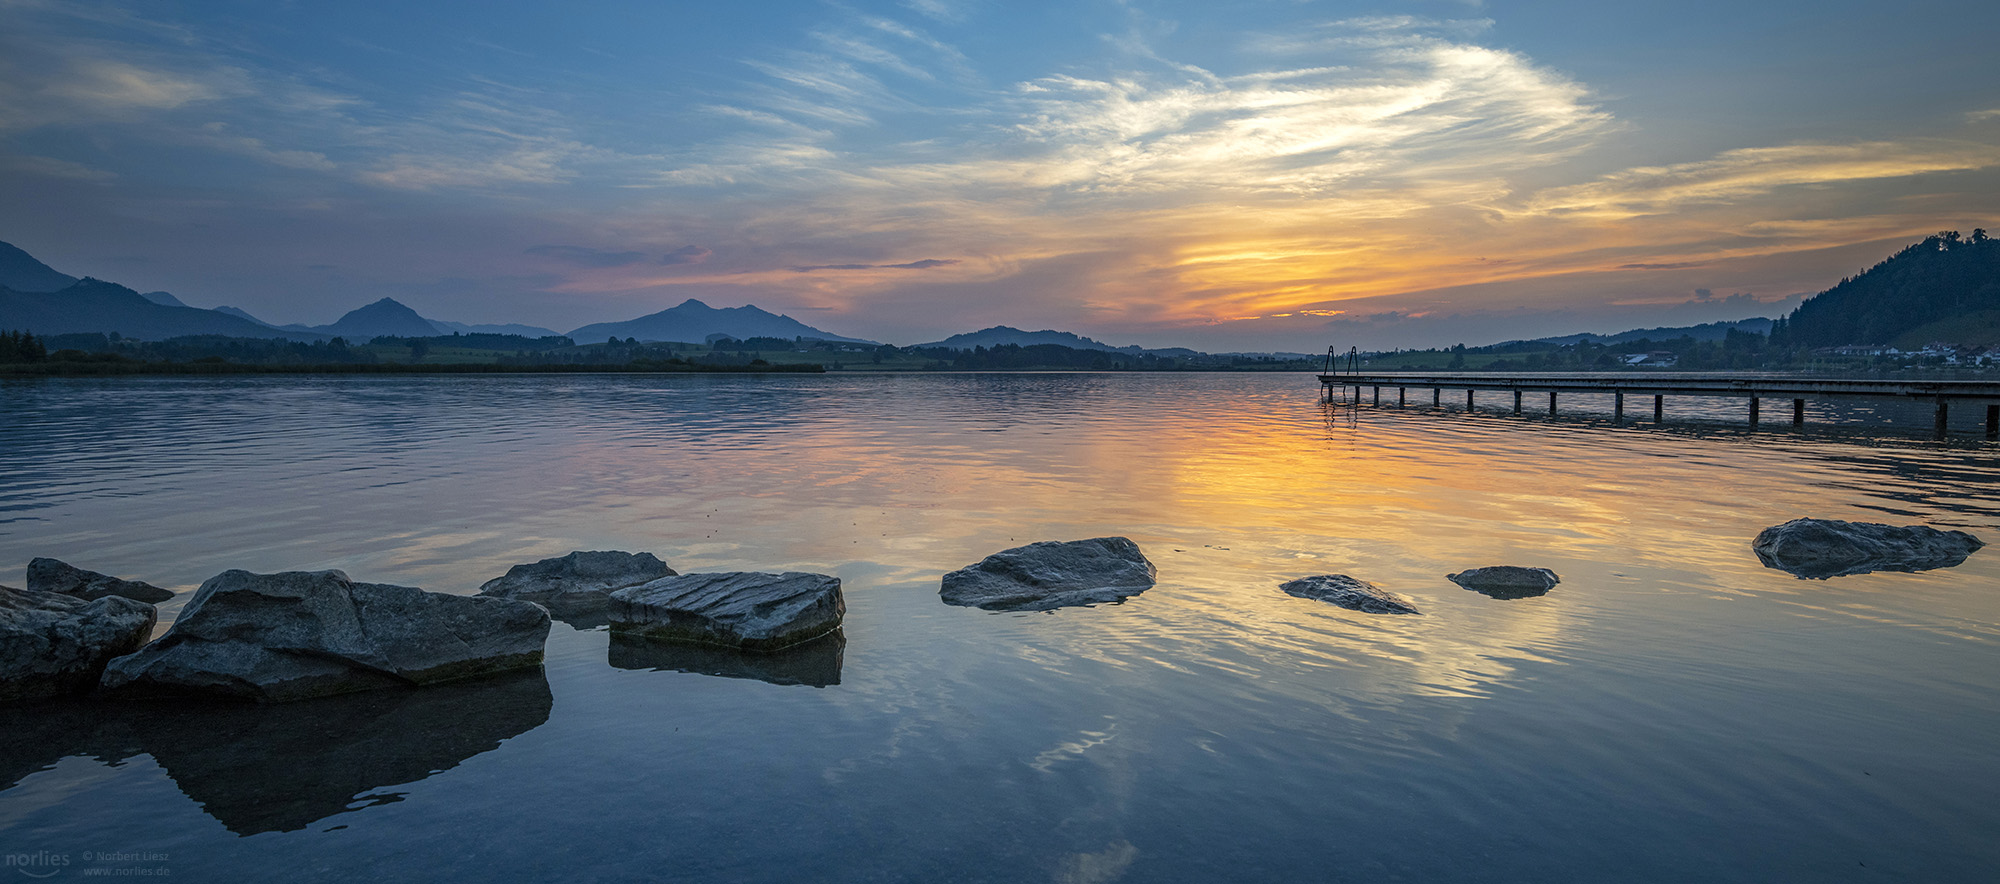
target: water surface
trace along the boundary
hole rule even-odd
[[[1774,434],[1702,434],[1479,414],[1324,406],[1310,375],[902,375],[834,376],[299,378],[53,380],[0,384],[0,581],[13,585],[37,554],[187,592],[218,571],[340,568],[355,578],[466,594],[514,564],[579,549],[651,550],[680,570],[818,570],[844,578],[849,612],[843,642],[768,662],[615,641],[604,630],[556,625],[542,674],[264,709],[58,704],[0,710],[0,846],[17,854],[69,855],[65,878],[89,868],[152,867],[191,880],[915,880],[1030,881],[1397,880],[1554,881],[1986,880],[1999,865],[2000,555],[1986,549],[1955,569],[1805,581],[1761,567],[1748,545],[1759,529],[1800,516],[1933,524],[2000,540],[2000,477],[1990,445],[1871,444]],[[1160,568],[1159,586],[1119,605],[1003,615],[939,604],[938,576],[1019,542],[1114,534],[1133,537]],[[1277,583],[1324,572],[1353,574],[1413,600],[1422,616],[1363,615],[1280,593]],[[1500,601],[1456,587],[1443,574],[1492,563],[1551,567],[1563,582],[1544,597]]]

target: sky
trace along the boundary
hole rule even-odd
[[[2000,225],[2000,4],[1986,2],[1604,2],[1477,0],[1146,2],[1142,0],[684,3],[0,1],[0,236],[63,271],[249,311],[268,321],[319,324],[386,295],[439,320],[570,328],[648,314],[696,297],[714,306],[758,305],[834,333],[908,345],[997,324],[1072,331],[1115,343],[1236,351],[1415,348],[1777,315],[1932,231]]]

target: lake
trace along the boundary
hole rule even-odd
[[[0,582],[15,586],[34,555],[186,592],[223,570],[341,569],[355,579],[466,594],[511,566],[583,548],[654,552],[680,571],[804,570],[841,576],[848,608],[843,640],[768,659],[613,639],[604,629],[555,624],[541,673],[271,707],[57,703],[0,709],[0,846],[22,873],[112,871],[206,881],[1274,881],[1988,881],[2000,857],[2000,549],[1982,550],[1955,569],[1804,580],[1762,566],[1749,547],[1760,529],[1802,516],[1959,528],[2000,541],[1997,448],[1325,405],[1309,374],[832,375],[169,378],[0,382]],[[940,575],[1031,540],[1130,536],[1159,568],[1159,585],[1120,604],[1003,614],[940,604]],[[1407,597],[1421,615],[1369,615],[1283,594],[1277,584],[1311,574],[1350,574]],[[1548,567],[1562,580],[1547,596],[1504,600],[1458,588],[1444,574],[1496,563]]]

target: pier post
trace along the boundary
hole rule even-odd
[[[1554,417],[1557,413],[1557,392],[1552,390],[1548,393],[1549,403],[1548,409],[1549,416]]]
[[[1947,401],[1942,395],[1936,398],[1934,429],[1935,438],[1942,439],[1947,438],[1949,429],[1948,414],[1948,406]]]
[[[1663,422],[1663,394],[1656,394],[1653,398],[1653,422],[1658,423]]]
[[[1513,409],[1513,413],[1517,415],[1522,413],[1522,392],[1518,389],[1513,392],[1513,398],[1514,402]]]
[[[1614,422],[1618,423],[1622,423],[1624,419],[1624,402],[1625,394],[1621,389],[1614,392]]]
[[[1467,412],[1474,410],[1474,390],[1469,388],[1466,391]]]
[[[1987,405],[1986,416],[1986,438],[1990,440],[2000,439],[2000,404]]]
[[[1805,404],[1806,400],[1802,398],[1795,398],[1793,401],[1793,419],[1792,423],[1794,428],[1803,428],[1805,421]]]
[[[1398,400],[1397,404],[1400,409],[1406,406],[1406,387],[1398,387]]]
[[[1378,385],[1373,387],[1373,405],[1379,407],[1381,400],[1381,387]]]
[[[1441,387],[1433,387],[1433,407],[1441,407]]]
[[[1749,398],[1749,424],[1752,429],[1757,428],[1760,418],[1760,398],[1754,395]]]

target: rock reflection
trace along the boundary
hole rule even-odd
[[[1545,596],[1550,592],[1550,588],[1541,586],[1522,584],[1482,584],[1460,583],[1462,588],[1476,592],[1497,600],[1515,600]]]
[[[70,699],[0,706],[0,795],[33,774],[50,768],[66,757],[86,757],[111,766],[143,752],[123,715],[112,710],[124,708]]]
[[[86,756],[114,765],[136,755],[150,754],[187,796],[236,835],[300,830],[335,814],[401,800],[401,793],[380,793],[382,788],[421,781],[547,722],[554,698],[540,669],[473,681],[406,690],[375,691],[280,705],[256,705],[197,702],[73,702],[27,710],[0,730],[0,779],[8,787],[66,757]]]
[[[802,685],[821,687],[840,684],[845,644],[844,633],[836,630],[829,635],[774,652],[757,653],[716,646],[658,641],[617,632],[611,633],[608,657],[611,667],[628,670],[675,671],[723,677],[758,680],[778,685]]]

